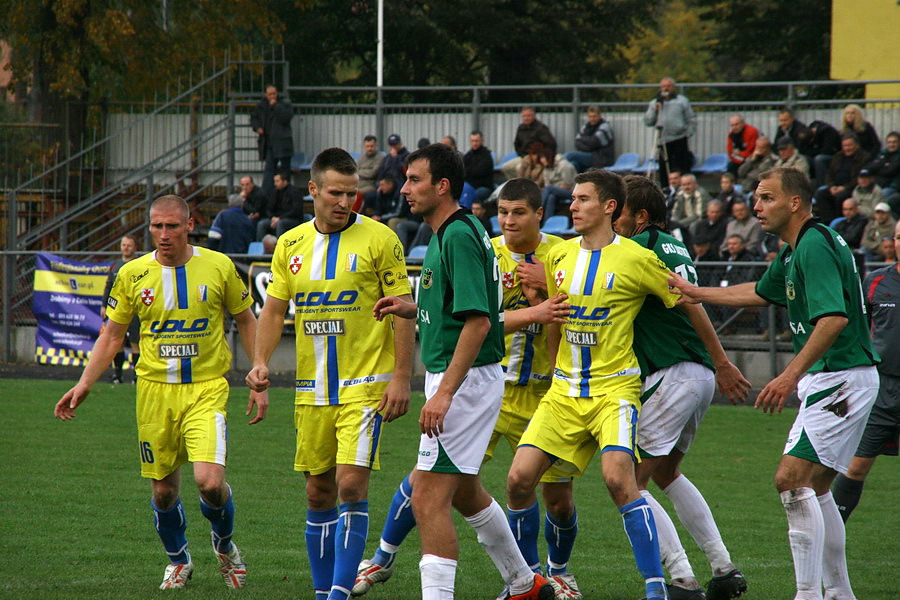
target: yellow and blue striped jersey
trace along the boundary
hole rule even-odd
[[[272,280],[267,289],[267,295],[292,303],[295,308],[296,352],[297,367],[295,403],[317,405],[342,404],[379,398],[385,391],[394,369],[394,352],[392,318],[375,321],[372,314],[375,302],[383,296],[411,294],[402,246],[394,231],[367,217],[353,214],[344,230],[329,234],[318,233],[312,220],[290,230],[279,238],[272,260]]]
[[[549,361],[549,357],[545,327],[539,323],[534,323],[522,329],[505,335],[506,354],[501,363],[505,372],[505,381],[510,384],[520,386],[542,382],[549,384],[552,373],[552,366]],[[554,245],[563,242],[562,238],[541,233],[541,240],[533,253],[515,253],[507,246],[503,236],[493,237],[492,242],[498,259],[503,293],[503,310],[515,310],[527,307],[529,304],[522,291],[516,268],[521,261],[534,262],[535,258],[542,263],[546,263],[548,253]]]
[[[567,321],[561,328],[561,337],[551,389],[561,394],[576,397],[594,397],[602,394],[604,380],[624,376],[640,377],[640,370],[633,348],[633,322],[647,295],[656,295],[668,309],[675,305],[678,296],[669,290],[667,282],[669,271],[665,264],[651,251],[630,240],[616,235],[611,243],[599,251],[582,249],[579,237],[557,245],[550,250],[547,263],[548,290],[551,296],[558,292],[565,293],[572,308]]]
[[[253,302],[244,282],[230,259],[222,253],[193,246],[193,255],[184,266],[165,267],[156,260],[156,251],[123,264],[117,275],[107,300],[107,318],[121,324],[129,324],[135,314],[140,320],[141,334],[140,341],[141,357],[136,367],[137,377],[163,383],[189,383],[207,381],[221,376],[230,369],[232,354],[224,336],[224,310],[235,315],[248,308]]]

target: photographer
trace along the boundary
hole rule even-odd
[[[688,147],[688,138],[694,135],[696,128],[696,117],[687,98],[675,91],[675,81],[669,77],[660,80],[660,90],[656,97],[650,101],[644,117],[645,126],[657,128],[660,142],[665,144],[665,156],[659,156],[659,175],[662,187],[667,185],[667,174],[669,169],[689,173],[693,166],[693,156]]]

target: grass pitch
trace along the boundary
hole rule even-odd
[[[139,456],[134,420],[134,386],[99,383],[73,422],[63,423],[52,418],[52,407],[70,384],[56,381],[4,380],[2,386],[8,396],[0,439],[0,597],[13,599],[160,598],[173,594],[157,590],[166,560],[152,524],[148,483],[139,477]],[[313,598],[304,544],[305,506],[302,475],[292,471],[293,448],[292,395],[288,390],[273,390],[268,420],[252,427],[245,425],[246,390],[234,387],[230,404],[230,445],[228,478],[235,491],[237,521],[235,537],[248,564],[248,588],[235,593],[224,588],[209,547],[208,523],[200,514],[190,468],[184,469],[183,493],[195,570],[191,583],[180,596],[195,599],[237,597],[268,600]],[[743,570],[749,583],[748,599],[790,599],[793,594],[793,573],[783,509],[771,481],[794,411],[770,417],[747,407],[712,406],[683,469],[708,498],[734,562]],[[620,519],[601,481],[597,460],[576,485],[580,531],[570,566],[586,598],[594,600],[634,600],[644,593]],[[900,493],[900,462],[886,457],[878,460],[869,478],[862,501],[848,525],[848,562],[856,596],[865,600],[883,600],[895,594],[896,540],[900,527],[895,501]],[[370,529],[367,557],[376,546],[384,516],[397,484],[414,464],[418,434],[416,418],[423,397],[415,396],[410,414],[386,428],[381,457],[383,469],[373,476],[370,488]],[[498,574],[462,519],[456,519],[462,547],[455,590],[460,599],[493,599],[503,585]],[[414,531],[400,552],[395,577],[368,594],[374,600],[419,598],[418,539]],[[504,445],[482,471],[486,488],[503,503],[505,475],[512,455]],[[709,578],[708,562],[675,518],[697,576],[704,582]],[[674,511],[662,491],[651,489],[674,518]]]

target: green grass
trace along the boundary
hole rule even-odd
[[[157,590],[165,562],[149,510],[149,484],[140,478],[134,419],[133,387],[98,384],[74,422],[64,423],[52,419],[52,406],[70,384],[56,381],[6,380],[1,384],[8,399],[0,429],[0,597],[17,599],[156,598],[171,595]],[[273,390],[269,420],[249,428],[243,415],[246,392],[236,387],[232,392],[229,471],[238,509],[236,536],[250,568],[249,587],[238,593],[225,590],[208,546],[208,524],[200,515],[189,468],[185,471],[184,494],[196,571],[184,598],[219,598],[237,595],[250,599],[312,598],[311,585],[304,544],[305,506],[302,475],[292,471],[294,437],[291,394],[285,390]],[[708,498],[732,557],[748,578],[750,599],[786,599],[793,596],[793,575],[783,511],[771,481],[794,411],[770,417],[746,407],[712,406],[684,469]],[[619,516],[604,490],[597,460],[575,487],[581,527],[571,566],[587,599],[634,600],[644,593]],[[848,526],[848,561],[856,595],[862,599],[888,598],[894,593],[895,539],[900,521],[893,500],[900,495],[900,468],[896,459],[882,458],[875,464],[861,504]],[[414,462],[418,434],[415,419],[422,398],[415,398],[411,414],[386,427],[382,453],[383,470],[373,476],[370,493],[371,523],[367,555],[374,549],[393,490]],[[502,585],[496,570],[460,519],[461,553],[456,589],[459,599],[494,598]],[[370,592],[372,599],[419,599],[418,538],[414,532],[401,552],[394,580]],[[504,445],[483,471],[485,485],[501,502],[510,453]],[[698,577],[708,579],[708,563],[684,530],[678,527]],[[653,491],[674,516],[664,493]]]

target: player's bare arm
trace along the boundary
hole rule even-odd
[[[245,380],[248,386],[253,390],[259,392],[267,390],[270,384],[268,363],[281,338],[283,327],[284,315],[288,307],[287,301],[268,296],[259,317],[253,349],[253,365]]]
[[[755,292],[756,282],[749,282],[727,287],[701,287],[693,284],[674,272],[670,272],[668,284],[679,292],[682,297],[678,304],[684,303],[697,304],[701,302],[733,307],[758,306],[767,306],[767,302]]]
[[[250,307],[233,316],[239,332],[243,348],[248,359],[252,362],[254,355],[253,349],[257,332],[257,321]],[[251,390],[245,415],[250,416],[255,405],[256,413],[249,421],[250,425],[260,422],[266,418],[269,403],[267,390],[258,391]]]
[[[373,315],[376,320],[380,321],[386,316],[392,314],[405,319],[415,319],[417,308],[415,302],[407,302],[396,296],[388,296],[378,300],[375,304],[373,310]]]
[[[679,306],[684,311],[710,355],[716,370],[715,375],[718,388],[733,404],[746,401],[751,385],[741,372],[728,358],[723,348],[705,309],[701,305],[685,303]]]
[[[755,403],[755,408],[762,408],[763,412],[780,413],[788,397],[796,390],[797,384],[810,367],[818,361],[833,344],[842,330],[847,326],[848,318],[840,316],[826,316],[817,321],[806,343],[803,347],[785,368],[783,372],[764,387],[758,396]]]
[[[382,415],[385,422],[390,422],[406,414],[409,406],[410,392],[410,379],[412,374],[413,354],[415,343],[415,322],[408,319],[398,318],[393,320],[394,334],[394,345],[395,361],[393,375],[377,409]],[[403,302],[414,304],[411,294],[406,294],[397,298]]]
[[[109,320],[95,343],[89,360],[77,384],[65,393],[55,406],[54,413],[55,417],[65,421],[75,418],[75,410],[87,397],[93,384],[100,378],[119,350],[122,346],[128,325]]]
[[[419,422],[421,432],[431,437],[437,436],[443,432],[443,420],[451,404],[453,396],[465,378],[475,360],[482,345],[491,327],[490,319],[484,315],[472,314],[467,317],[459,336],[452,358],[434,395],[426,402],[421,411]]]
[[[504,334],[508,334],[523,328],[530,324],[535,323],[547,324],[552,323],[565,323],[571,310],[570,305],[565,302],[569,296],[563,294],[557,294],[553,298],[549,298],[538,304],[524,308],[504,312]]]

